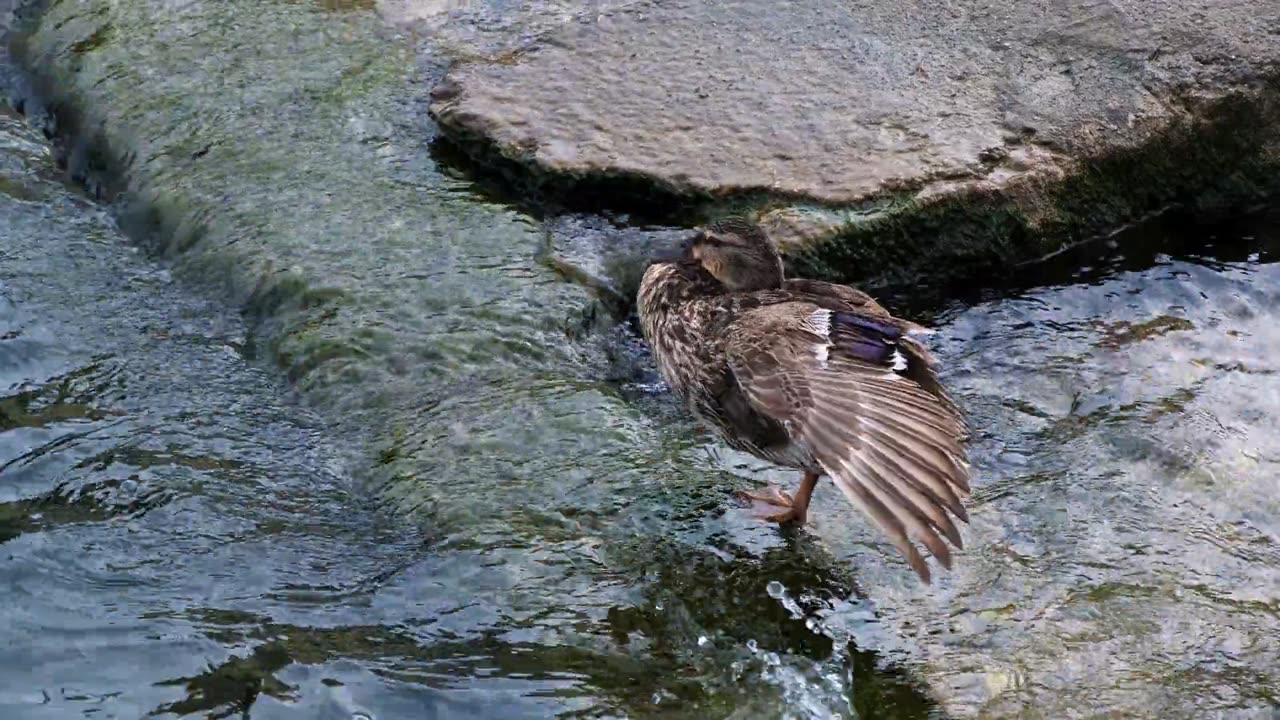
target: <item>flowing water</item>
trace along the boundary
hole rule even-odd
[[[385,619],[366,601],[373,589],[416,556],[414,539],[392,534],[350,492],[345,453],[310,414],[289,399],[280,379],[244,361],[245,329],[240,318],[176,285],[168,271],[144,258],[122,238],[107,212],[62,185],[43,139],[11,115],[0,116],[4,193],[0,198],[0,427],[0,626],[5,650],[0,665],[0,717],[139,717],[152,710],[195,712],[253,701],[252,678],[284,668],[290,657],[276,648],[287,641],[312,646],[312,660],[322,661],[339,647],[356,657],[386,642]],[[334,691],[305,703],[347,711],[348,697]],[[286,680],[272,680],[260,688],[268,699],[293,697]],[[239,660],[235,651],[250,644],[258,646]],[[325,632],[310,627],[337,624],[344,629]]]
[[[674,408],[624,317],[642,256],[683,232],[578,216],[536,218],[490,197],[414,143],[413,105],[364,96],[327,114],[305,109],[337,72],[330,23],[357,23],[370,3],[249,3],[236,11],[288,22],[297,44],[281,52],[232,50],[273,64],[286,91],[264,84],[244,134],[261,139],[251,163],[233,155],[234,136],[195,144],[198,166],[163,178],[174,187],[225,181],[226,215],[253,222],[241,246],[281,233],[282,263],[319,278],[340,300],[317,310],[314,346],[271,346],[282,319],[238,314],[199,275],[199,248],[162,261],[124,237],[113,213],[64,184],[47,141],[13,113],[0,118],[0,640],[0,717],[506,718],[543,716],[905,718],[977,712],[995,716],[1271,717],[1280,707],[1280,442],[1275,320],[1280,314],[1280,216],[1264,214],[1224,228],[1169,221],[1024,268],[1013,283],[986,284],[942,298],[890,293],[894,306],[935,324],[947,381],[974,420],[975,501],[957,569],[927,590],[829,486],[819,488],[811,527],[785,533],[750,520],[729,494],[758,481],[796,479],[721,448]],[[527,32],[504,7],[449,23],[429,3],[405,3],[455,44]],[[159,4],[156,27],[196,27],[226,4]],[[287,212],[270,216],[252,189],[265,172]],[[532,32],[562,11],[551,3],[533,13]],[[175,78],[170,84],[201,102],[205,86]],[[196,112],[185,119],[200,131],[216,121]],[[169,105],[135,102],[128,113]]]

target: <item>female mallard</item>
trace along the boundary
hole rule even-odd
[[[962,443],[966,435],[965,421],[936,378],[933,356],[910,335],[925,329],[894,317],[866,294],[848,287],[812,280],[785,280],[779,252],[757,226],[737,219],[713,223],[693,238],[678,261],[653,263],[645,272],[639,291],[639,317],[663,378],[695,415],[711,424],[729,445],[769,461],[804,471],[798,494],[793,497],[774,487],[743,495],[777,508],[766,520],[803,523],[817,479],[825,473],[887,535],[925,583],[930,582],[930,569],[910,539],[919,540],[949,570],[952,556],[942,536],[961,549],[961,534],[947,512],[967,523],[963,500],[969,496],[968,468]]]

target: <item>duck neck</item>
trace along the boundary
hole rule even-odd
[[[721,279],[722,284],[731,292],[750,292],[754,291],[780,288],[783,284],[783,274],[781,260],[770,263],[766,263],[740,266]]]
[[[725,292],[723,285],[696,263],[681,261],[670,263],[660,263],[652,265],[645,272],[638,295],[638,312],[643,324],[646,335],[650,334],[656,324],[662,324],[688,302],[701,297],[713,296]]]
[[[716,254],[701,258],[703,269],[717,280],[723,287],[723,291],[735,293],[780,288],[783,283],[783,266],[780,258],[775,254],[761,256],[740,254],[736,255]]]

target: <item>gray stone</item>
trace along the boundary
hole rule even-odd
[[[1273,102],[1280,69],[1280,6],[1266,0],[1233,2],[1138,0],[1073,3],[1039,0],[1017,4],[976,0],[859,1],[833,4],[742,0],[727,3],[683,1],[618,8],[555,31],[514,62],[460,64],[435,90],[431,111],[446,133],[478,152],[484,147],[538,175],[578,181],[633,178],[685,196],[720,198],[744,194],[879,211],[910,201],[934,204],[958,192],[1009,192],[1019,200],[1021,216],[1043,215],[1046,194],[1085,172],[1091,160],[1169,142],[1170,130],[1202,121],[1224,97]],[[1076,230],[1107,230],[1179,198],[1193,183],[1169,189]],[[796,231],[795,238],[828,237],[850,220],[837,217],[829,232]],[[1265,143],[1253,142],[1235,152],[1260,153]]]

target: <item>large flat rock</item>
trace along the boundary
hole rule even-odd
[[[1002,184],[1024,172],[1066,167],[1077,158],[1137,146],[1194,112],[1200,100],[1249,91],[1277,73],[1280,59],[1280,6],[1266,0],[1125,0],[1066,3],[1054,0],[1008,3],[985,0],[856,1],[840,3],[684,0],[628,6],[556,30],[515,62],[476,62],[457,66],[436,90],[431,110],[446,131],[466,144],[486,146],[538,173],[579,178],[637,177],[678,193],[702,197],[757,193],[844,205],[908,191],[955,187],[956,180]]]

